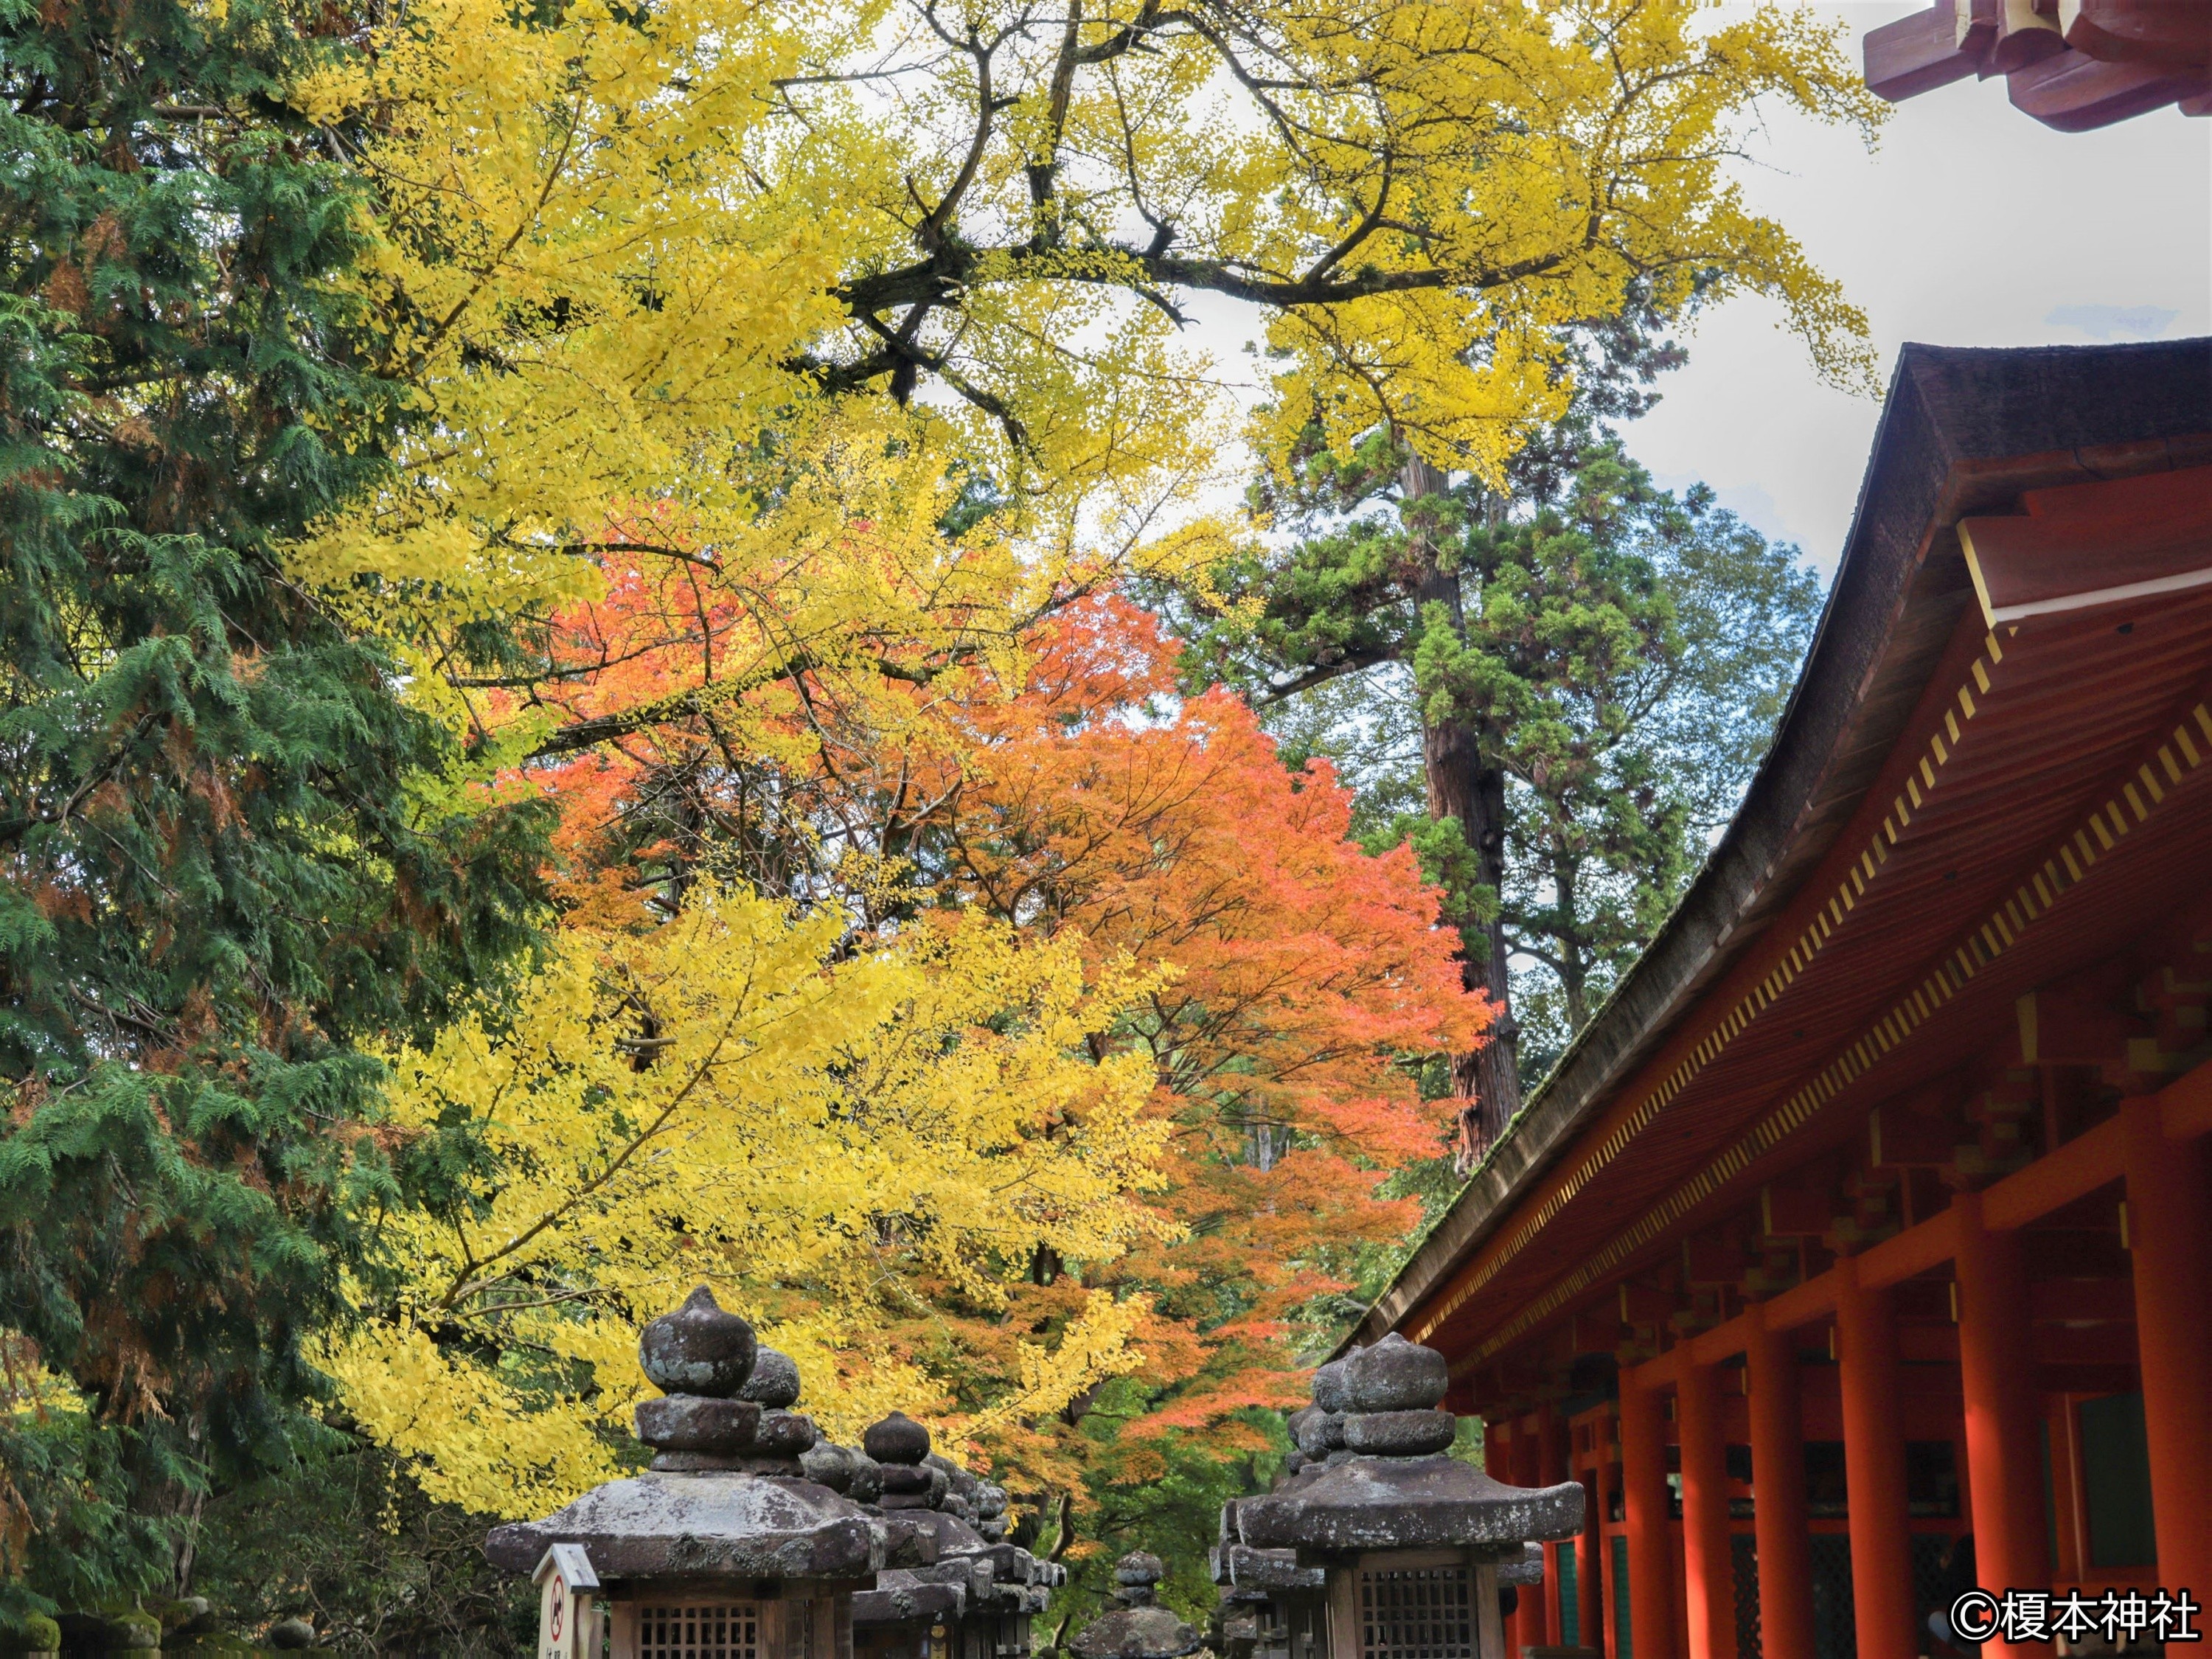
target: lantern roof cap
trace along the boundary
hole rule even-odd
[[[784,1408],[799,1394],[797,1369],[786,1357],[760,1347],[747,1321],[720,1308],[708,1286],[700,1285],[677,1310],[647,1322],[640,1337],[640,1364],[663,1395],[640,1402],[635,1413],[639,1437],[658,1453],[647,1473],[602,1484],[543,1520],[501,1526],[489,1534],[483,1553],[495,1565],[521,1574],[572,1548],[604,1577],[618,1579],[712,1575],[779,1580],[866,1580],[884,1567],[895,1540],[885,1519],[804,1477],[804,1460],[820,1437],[810,1419]],[[922,1539],[914,1554],[933,1559],[933,1540]],[[850,1462],[831,1460],[849,1480]]]
[[[1295,1552],[1299,1563],[1314,1566],[1313,1557],[1406,1549],[1472,1547],[1504,1559],[1528,1540],[1570,1538],[1581,1531],[1586,1495],[1579,1481],[1535,1489],[1507,1486],[1448,1452],[1455,1437],[1456,1419],[1441,1407],[1450,1382],[1443,1356],[1394,1333],[1320,1367],[1313,1376],[1313,1405],[1291,1414],[1299,1448],[1299,1467],[1271,1493],[1232,1501],[1222,1510],[1222,1545]]]
[[[1196,1630],[1169,1609],[1155,1606],[1115,1608],[1091,1622],[1071,1643],[1072,1650],[1081,1659],[1179,1659],[1197,1651],[1202,1644]]]
[[[1575,1536],[1582,1530],[1585,1491],[1578,1481],[1533,1490],[1507,1486],[1457,1458],[1440,1454],[1411,1457],[1353,1455],[1303,1473],[1276,1492],[1238,1500],[1224,1522],[1234,1528],[1236,1541],[1261,1548],[1291,1548],[1304,1560],[1311,1553],[1336,1553],[1431,1547],[1512,1548],[1531,1539],[1553,1540]]]
[[[879,1574],[875,1589],[854,1593],[852,1601],[852,1620],[856,1626],[959,1618],[965,1609],[966,1587],[956,1583],[923,1579],[913,1571],[895,1568]]]
[[[483,1552],[494,1565],[528,1573],[554,1544],[580,1544],[602,1577],[631,1578],[708,1574],[779,1579],[848,1579],[866,1577],[882,1567],[884,1545],[879,1522],[826,1489],[804,1480],[732,1473],[648,1473],[599,1486],[544,1520],[496,1527],[487,1539]]]
[[[1261,1548],[1234,1541],[1214,1546],[1210,1552],[1209,1565],[1212,1581],[1224,1586],[1263,1592],[1279,1590],[1320,1590],[1325,1588],[1325,1573],[1322,1568],[1299,1566],[1294,1548]]]
[[[1544,1559],[1542,1545],[1531,1541],[1523,1544],[1519,1558],[1510,1557],[1498,1567],[1498,1580],[1500,1585],[1537,1586],[1544,1583]]]

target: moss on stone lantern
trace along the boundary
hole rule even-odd
[[[935,1554],[929,1565],[892,1565],[880,1576],[875,1589],[854,1598],[855,1651],[860,1659],[1027,1659],[1031,1619],[1061,1573],[1005,1539],[1006,1493],[933,1452],[925,1426],[896,1412],[865,1432],[862,1457],[878,1471],[876,1484],[887,1522],[927,1535]]]
[[[1195,1630],[1169,1609],[1158,1605],[1156,1587],[1166,1572],[1160,1558],[1141,1551],[1123,1555],[1115,1568],[1115,1607],[1087,1625],[1070,1645],[1079,1659],[1177,1659],[1197,1651],[1203,1644]]]

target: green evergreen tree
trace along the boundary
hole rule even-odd
[[[1462,1160],[1488,1146],[1518,1109],[1522,1089],[1553,1060],[1676,900],[1762,753],[1817,614],[1821,586],[1790,547],[1771,545],[1698,489],[1680,499],[1656,487],[1588,410],[1529,447],[1504,494],[1412,463],[1388,433],[1375,433],[1350,455],[1310,451],[1260,492],[1287,541],[1216,577],[1228,604],[1188,621],[1200,637],[1194,676],[1228,678],[1271,704],[1291,761],[1329,752],[1362,796],[1365,836],[1377,847],[1410,838],[1431,876],[1446,885],[1467,944],[1466,981],[1504,1009],[1487,1049],[1455,1062],[1454,1091],[1469,1099]]]
[[[365,218],[356,185],[283,100],[286,81],[315,55],[346,51],[342,10],[275,0],[190,4],[171,0],[0,1],[0,1335],[11,1381],[39,1362],[80,1391],[85,1411],[9,1462],[0,1490],[0,1620],[189,1578],[193,1516],[211,1486],[283,1464],[317,1382],[301,1341],[337,1312],[339,1275],[358,1217],[400,1190],[368,1131],[378,1073],[355,1041],[422,1027],[514,953],[527,934],[543,826],[532,809],[434,813],[420,782],[454,766],[445,734],[402,707],[390,658],[347,632],[282,568],[279,548],[374,476],[392,401],[356,364],[359,323],[333,279],[359,256]],[[34,1530],[46,1517],[72,1528],[62,1573]],[[17,1423],[41,1418],[19,1384],[9,1401]]]

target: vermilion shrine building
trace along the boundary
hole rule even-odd
[[[1522,1595],[1517,1643],[1600,1646],[1613,1659],[1900,1659],[1932,1651],[1926,1618],[1960,1587],[2183,1587],[2212,1601],[2212,341],[2078,349],[1904,352],[1826,613],[1772,751],[1680,908],[1356,1334],[1364,1342],[1394,1328],[1448,1354],[1456,1409],[1486,1419],[1493,1474],[1524,1485],[1582,1478],[1593,1498],[1581,1542],[1552,1547],[1544,1592]]]

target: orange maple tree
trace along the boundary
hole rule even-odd
[[[909,678],[795,670],[726,689],[729,641],[749,629],[742,599],[717,591],[713,571],[678,561],[612,568],[603,599],[556,615],[544,637],[558,672],[536,694],[565,730],[619,712],[604,741],[526,773],[562,805],[563,889],[580,918],[617,927],[666,909],[692,882],[738,878],[806,902],[840,902],[868,928],[927,926],[937,914],[976,905],[1038,937],[1080,936],[1087,954],[1170,963],[1174,971],[1136,1012],[1093,1043],[1146,1051],[1159,1078],[1152,1108],[1175,1124],[1166,1208],[1181,1237],[1104,1264],[1033,1258],[1004,1305],[966,1306],[948,1285],[926,1306],[887,1309],[884,1342],[962,1382],[959,1398],[916,1406],[963,1412],[1006,1390],[1019,1367],[1018,1344],[1054,1335],[1100,1285],[1151,1296],[1139,1409],[1107,1437],[1084,1430],[1085,1400],[1056,1419],[1004,1429],[986,1450],[1017,1493],[1070,1512],[1085,1504],[1086,1482],[1139,1483],[1158,1474],[1163,1441],[1203,1429],[1210,1455],[1237,1457],[1265,1443],[1235,1413],[1302,1398],[1301,1341],[1316,1299],[1348,1289],[1361,1251],[1403,1239],[1420,1219],[1417,1202],[1380,1194],[1393,1171],[1441,1152],[1449,1104],[1420,1098],[1419,1064],[1478,1043],[1489,1010],[1462,990],[1453,933],[1407,848],[1370,858],[1350,838],[1352,798],[1324,761],[1288,770],[1250,708],[1228,691],[1176,696],[1177,648],[1146,611],[1096,595],[1050,613],[1024,637],[1013,672],[981,660]]]
[[[1346,1289],[1358,1249],[1402,1238],[1419,1218],[1415,1203],[1376,1195],[1390,1172],[1437,1153],[1449,1106],[1420,1101],[1412,1066],[1425,1055],[1474,1046],[1488,1018],[1486,1005],[1462,993],[1450,933],[1407,847],[1370,858],[1350,839],[1352,798],[1323,760],[1290,772],[1246,703],[1221,690],[1176,700],[1176,649],[1146,612],[1107,599],[1075,609],[1041,630],[1030,679],[1021,695],[978,709],[969,777],[944,812],[942,895],[1047,933],[1078,928],[1091,951],[1171,963],[1177,972],[1116,1036],[1150,1052],[1159,1074],[1157,1107],[1177,1125],[1168,1206],[1185,1231],[1178,1242],[1133,1253],[1097,1276],[1154,1292],[1160,1313],[1150,1379],[1163,1385],[1159,1403],[1125,1440],[1138,1445],[1152,1431],[1214,1425],[1239,1407],[1301,1398],[1293,1321],[1321,1295]]]

